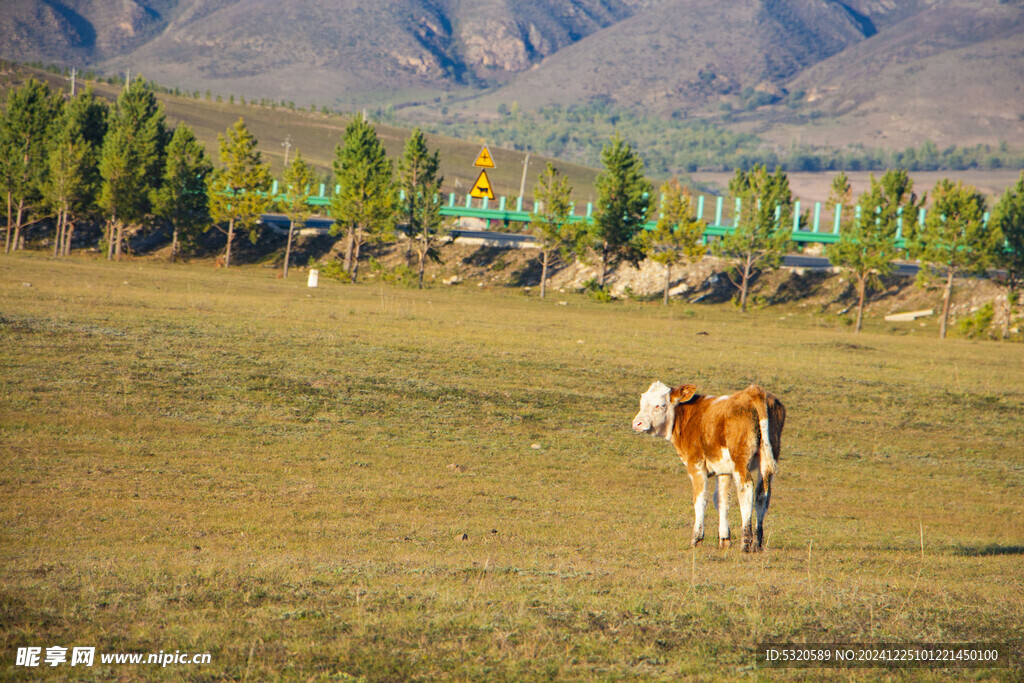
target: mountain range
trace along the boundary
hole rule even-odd
[[[1001,142],[1024,147],[1024,0],[473,0],[99,0],[5,0],[0,15],[0,57],[21,61],[44,61],[117,74],[128,69],[169,87],[345,108],[396,106],[406,117],[491,116],[501,104],[530,108],[600,101],[666,118],[708,117],[780,144],[906,146],[932,140],[941,146]]]

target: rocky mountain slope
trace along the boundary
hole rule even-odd
[[[0,12],[0,57],[55,62],[113,72],[129,69],[169,86],[350,108],[416,104],[436,113],[449,106],[481,114],[514,101],[523,106],[576,103],[596,98],[663,116],[723,116],[723,110],[737,113],[729,121],[775,140],[896,145],[919,144],[930,137],[940,144],[1005,141],[1023,145],[1024,0],[610,0],[379,0],[370,4],[356,0],[6,0]]]

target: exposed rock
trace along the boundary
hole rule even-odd
[[[467,25],[462,34],[465,61],[472,67],[494,68],[510,72],[518,72],[528,69],[531,64],[528,47],[517,25],[504,22],[491,20],[476,24]]]
[[[405,55],[395,52],[391,52],[392,56],[400,66],[411,70],[421,75],[436,76],[443,74],[443,69],[434,56],[428,53],[424,53],[417,55]]]
[[[780,98],[785,96],[786,92],[776,84],[768,81],[762,81],[754,87],[755,92],[764,93],[774,97]]]

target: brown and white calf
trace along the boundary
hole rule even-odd
[[[772,479],[776,470],[786,412],[782,402],[755,384],[730,396],[701,396],[693,384],[670,388],[660,381],[653,383],[641,397],[640,410],[632,422],[634,431],[660,436],[671,442],[686,467],[692,482],[695,521],[691,545],[695,546],[703,540],[708,481],[711,476],[717,477],[717,489],[714,493],[715,504],[719,511],[719,542],[722,547],[730,546],[730,533],[727,516],[729,501],[729,478],[735,482],[741,511],[743,552],[763,549],[763,522],[770,503]]]

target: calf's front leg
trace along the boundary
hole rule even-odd
[[[707,503],[708,474],[703,468],[688,468],[688,472],[691,478],[695,518],[691,547],[695,547],[704,539],[704,521]]]

